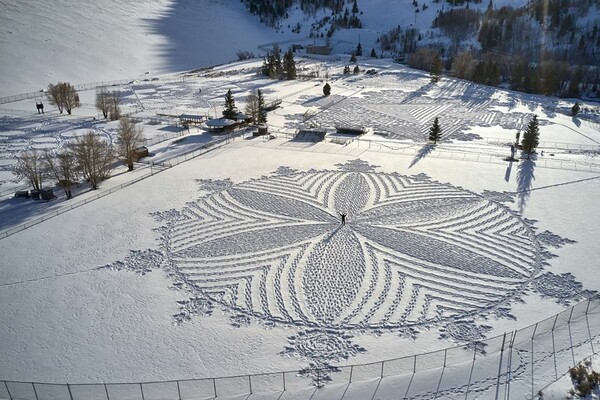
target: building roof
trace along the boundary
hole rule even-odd
[[[228,119],[222,118],[218,118],[220,119],[211,119],[206,121],[205,124],[210,128],[221,128],[225,127],[230,126],[237,123],[236,121]]]
[[[207,118],[203,115],[193,114],[182,114],[179,116],[180,120],[190,120],[194,121],[199,120],[203,120]]]

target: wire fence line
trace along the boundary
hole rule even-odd
[[[480,152],[471,152],[434,149],[422,158],[433,158],[448,159],[460,161],[466,161],[479,162],[491,164],[505,164],[509,163],[502,157],[497,155],[492,155]],[[547,159],[537,158],[534,162],[537,167],[553,169],[570,170],[574,171],[600,173],[600,164],[590,163],[583,163],[575,161]],[[402,154],[418,156],[420,150],[411,145],[401,146],[395,147],[389,143],[378,141],[366,140],[358,138],[353,141],[359,146],[365,146],[372,151],[388,152],[396,154]]]
[[[580,144],[574,143],[560,142],[540,141],[538,147],[539,148],[545,148],[561,150],[569,150],[592,151],[600,151],[600,145],[596,144]],[[514,146],[514,140],[507,138],[487,138],[483,140],[489,144],[496,144],[510,146],[512,143]]]
[[[141,163],[149,166],[149,170],[133,179],[119,185],[103,191],[100,191],[95,195],[79,201],[71,202],[60,209],[25,223],[0,232],[0,240],[8,237],[40,223],[99,199],[152,176],[158,173],[184,162],[208,153],[221,147],[233,141],[238,137],[244,135],[249,129],[243,129],[228,134],[210,142],[197,149],[169,159],[163,162],[154,163],[149,161]]]
[[[597,353],[600,343],[600,297],[596,296],[581,302],[553,316],[526,327],[491,338],[445,349],[375,362],[342,366],[210,378],[129,383],[64,384],[0,380],[0,399],[15,400],[141,400],[224,398],[245,395],[291,392],[306,393],[307,389],[323,390],[336,385],[346,385],[346,389],[361,382],[378,381],[372,396],[390,394],[406,398],[481,398],[482,393],[492,393],[487,398],[511,398],[511,393],[521,398],[534,399],[540,391],[568,373],[569,368]],[[308,391],[307,399],[315,393]],[[415,376],[427,377],[419,380]]]
[[[149,78],[141,78],[127,79],[108,81],[102,81],[89,83],[76,84],[72,86],[78,91],[94,90],[99,87],[121,86],[129,84],[140,84],[148,82],[155,82],[157,81],[163,83],[182,82],[191,80],[196,78],[188,73],[174,76],[162,76],[153,80]],[[0,104],[5,104],[32,99],[47,99],[46,88],[38,91],[25,93],[2,97],[0,97]]]
[[[497,154],[491,154],[478,151],[469,152],[467,151],[456,151],[440,149],[434,149],[419,157],[420,149],[414,146],[423,145],[424,147],[427,143],[394,143],[364,139],[359,137],[349,138],[330,138],[327,142],[314,140],[313,142],[300,140],[296,141],[296,132],[288,132],[281,130],[272,130],[271,133],[278,137],[284,138],[288,140],[286,149],[291,149],[303,151],[320,152],[328,153],[327,148],[314,149],[314,145],[328,143],[337,145],[339,147],[355,145],[357,149],[362,148],[366,150],[380,152],[413,156],[421,158],[433,158],[484,163],[491,164],[507,165],[510,163],[501,156]],[[533,161],[536,167],[584,172],[600,173],[600,164],[596,163],[584,163],[575,161],[563,160],[557,160],[549,158],[538,158]]]

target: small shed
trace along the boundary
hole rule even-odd
[[[266,125],[258,125],[257,127],[257,131],[252,135],[255,136],[260,136],[267,135],[268,133],[268,126]]]

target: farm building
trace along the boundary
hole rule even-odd
[[[202,115],[194,114],[182,114],[179,116],[179,120],[182,125],[199,124],[203,123],[206,119],[206,116]]]
[[[351,135],[357,136],[365,134],[367,130],[366,129],[365,127],[354,126],[350,125],[339,125],[335,127],[338,134]]]
[[[323,141],[327,132],[323,129],[307,128],[299,129],[294,139],[294,141],[312,142],[316,142]]]
[[[238,121],[222,118],[217,119],[211,119],[204,122],[204,124],[208,130],[214,133],[218,133],[222,132],[231,131],[239,123]]]
[[[331,50],[328,46],[318,45],[308,45],[306,48],[306,53],[308,54],[325,55],[329,55],[331,51]]]

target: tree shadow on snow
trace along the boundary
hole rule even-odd
[[[536,160],[537,158],[535,154],[531,154],[529,159],[524,159],[519,163],[516,176],[517,184],[517,204],[521,213],[522,213],[529,199],[535,177],[534,173],[536,164]]]
[[[411,162],[411,163],[408,168],[410,169],[411,168],[424,158],[428,156],[435,148],[435,144],[428,144],[430,143],[426,144],[420,149]]]
[[[512,160],[513,159],[509,160],[509,163],[506,169],[504,178],[506,182],[508,182],[510,181],[510,177],[512,172],[513,164],[514,161]]]

